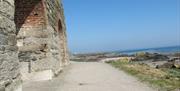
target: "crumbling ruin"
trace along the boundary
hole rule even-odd
[[[35,75],[43,72],[50,77],[56,75],[61,71],[63,67],[69,63],[67,44],[66,37],[66,29],[64,20],[64,16],[61,1],[57,0],[0,0],[0,91],[21,91],[21,85],[24,80],[32,80]],[[36,77],[35,80],[39,80]]]

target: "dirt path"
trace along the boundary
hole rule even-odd
[[[84,62],[79,62],[77,63],[72,63],[60,76],[56,78],[51,81],[37,82],[25,84],[23,87],[23,91],[154,91],[152,89],[136,80],[135,78],[130,76],[125,73],[114,68],[107,64],[102,63],[90,62],[82,63]]]

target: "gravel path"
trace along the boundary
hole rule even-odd
[[[69,67],[65,69],[63,73],[58,77],[53,79],[52,81],[48,81],[38,82],[28,83],[24,84],[23,89],[23,91],[154,91],[154,90],[145,85],[138,81],[133,77],[128,75],[125,73],[114,68],[109,65],[104,63],[88,62],[73,62]]]

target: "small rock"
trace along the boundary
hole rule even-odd
[[[175,60],[174,65],[175,67],[179,69],[180,67],[180,60]]]

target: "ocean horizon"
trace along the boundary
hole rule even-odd
[[[117,53],[124,54],[134,54],[138,52],[143,52],[156,53],[168,54],[169,53],[178,53],[179,52],[180,54],[180,45],[176,46],[173,46],[163,47],[149,48],[136,49],[126,50],[121,51],[117,51]]]

